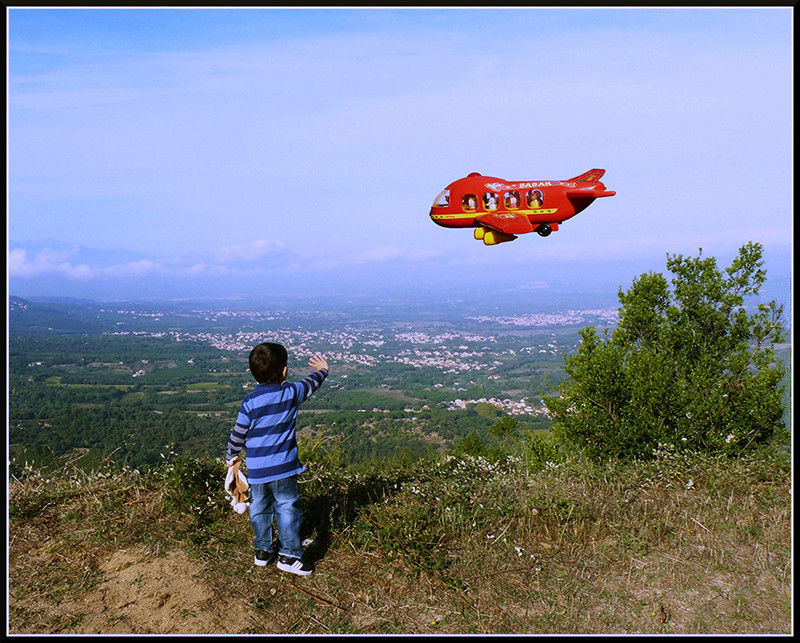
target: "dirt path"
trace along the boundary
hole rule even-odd
[[[228,632],[241,632],[247,628],[249,619],[248,606],[232,597],[221,596],[205,584],[199,562],[191,560],[183,551],[173,551],[155,559],[142,548],[114,551],[100,568],[105,578],[90,591],[77,599],[69,598],[56,607],[55,619],[64,623],[60,633],[93,634],[194,634]]]

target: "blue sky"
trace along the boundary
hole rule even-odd
[[[715,255],[724,265],[748,240],[762,243],[771,273],[791,271],[793,130],[792,9],[34,9],[10,8],[8,17],[8,276],[11,295],[67,295],[101,299],[211,296],[247,298],[259,294],[354,292],[396,287],[458,292],[478,288],[524,293],[577,282],[615,292],[645,270],[664,271],[666,254]],[[594,167],[606,168],[605,185],[618,195],[598,201],[545,240],[533,234],[490,248],[474,240],[470,230],[445,230],[427,217],[433,198],[451,181],[475,171],[513,181],[567,179]]]

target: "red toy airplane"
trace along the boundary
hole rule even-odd
[[[475,228],[474,237],[489,246],[516,239],[517,235],[535,231],[544,238],[558,228],[559,224],[584,210],[597,198],[616,195],[615,191],[607,191],[599,180],[606,170],[593,169],[577,177],[564,181],[507,182],[501,179],[473,173],[448,185],[436,198],[430,210],[430,217],[438,225],[450,228]]]

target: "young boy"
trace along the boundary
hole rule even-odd
[[[298,382],[286,382],[288,357],[286,349],[282,345],[274,343],[262,343],[253,348],[249,356],[250,372],[258,383],[254,391],[243,400],[236,422],[227,442],[226,464],[231,467],[244,446],[247,454],[247,477],[250,488],[250,521],[254,532],[255,564],[263,567],[277,559],[277,567],[281,570],[300,575],[310,574],[314,569],[302,560],[303,551],[300,535],[302,512],[299,502],[298,474],[305,470],[298,458],[295,423],[299,405],[311,396],[328,375],[329,367],[324,357],[314,355],[308,364],[316,370]],[[273,516],[276,517],[279,545],[273,544]]]

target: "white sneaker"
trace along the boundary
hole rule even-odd
[[[277,557],[277,552],[270,552],[262,550],[255,550],[254,562],[256,566],[265,566],[275,561]]]
[[[313,568],[308,566],[299,559],[287,556],[280,555],[277,564],[278,569],[294,574],[303,576],[311,574],[313,572]]]

